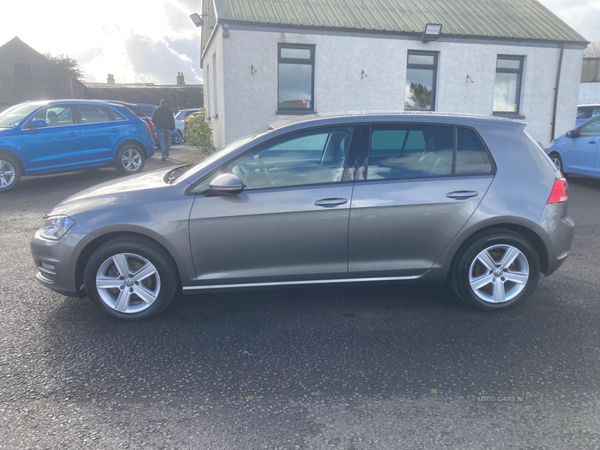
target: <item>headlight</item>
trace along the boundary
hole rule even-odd
[[[54,216],[52,217],[48,217],[44,219],[42,226],[39,231],[39,235],[44,238],[52,240],[58,240],[72,228],[75,223],[73,219],[67,216]]]

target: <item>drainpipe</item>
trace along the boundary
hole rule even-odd
[[[558,68],[556,80],[555,94],[553,111],[553,115],[551,137],[550,142],[554,141],[555,135],[556,125],[557,111],[559,91],[560,80],[561,76],[562,66],[564,51],[564,42],[562,42],[561,47]]]

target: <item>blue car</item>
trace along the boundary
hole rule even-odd
[[[578,127],[582,125],[591,118],[595,117],[600,116],[600,105],[596,104],[591,104],[587,105],[582,105],[578,106],[577,110],[576,127]]]
[[[112,166],[124,174],[134,174],[142,171],[146,160],[154,154],[155,146],[152,139],[149,125],[122,105],[98,101],[74,100],[54,100],[50,101],[27,102],[16,105],[0,113],[0,193],[13,189],[23,175],[38,175],[100,167]]]
[[[547,152],[555,165],[563,174],[577,174],[596,178],[600,178],[600,116],[588,120],[581,126],[568,132],[557,139]]]

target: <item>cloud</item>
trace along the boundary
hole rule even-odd
[[[559,0],[540,0],[544,5],[573,28],[586,39],[593,41],[600,41],[600,0],[579,0],[575,1]]]
[[[145,82],[153,80],[158,84],[173,84],[176,79],[177,72],[183,72],[186,77],[186,83],[197,83],[201,82],[201,78],[191,58],[174,50],[165,39],[154,39],[148,36],[139,35],[134,33],[130,35],[125,44],[126,53],[135,75],[137,81]]]

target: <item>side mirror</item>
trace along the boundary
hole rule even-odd
[[[32,122],[32,128],[45,127],[47,126],[47,122],[46,121],[41,119],[37,119]]]
[[[233,195],[238,194],[242,192],[244,188],[242,181],[234,174],[230,173],[225,173],[217,177],[210,183],[209,188],[212,192],[223,195]]]
[[[567,132],[566,135],[567,138],[573,138],[575,135],[575,130],[571,130]]]

